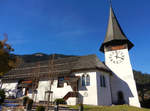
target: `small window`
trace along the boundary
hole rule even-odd
[[[90,86],[90,76],[88,74],[86,77],[86,86]]]
[[[100,86],[103,87],[103,82],[102,75],[100,75]]]
[[[85,75],[82,75],[82,86],[85,86]]]
[[[104,75],[100,75],[100,86],[102,87],[106,87],[106,83],[105,76]]]
[[[106,87],[105,76],[103,76],[103,86]]]
[[[58,82],[57,87],[64,87],[64,77],[58,77]]]

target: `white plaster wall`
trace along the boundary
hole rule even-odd
[[[52,86],[52,91],[54,92],[53,97],[54,98],[63,98],[68,92],[73,91],[70,85],[67,85],[67,83],[64,83],[64,87],[59,88],[61,87],[57,87],[58,80],[55,80]]]
[[[105,52],[105,62],[108,67],[114,72],[114,76],[112,76],[111,80],[111,84],[112,94],[113,102],[116,102],[117,100],[117,92],[121,90],[122,92],[123,90],[125,101],[126,99],[126,103],[127,101],[129,105],[140,107],[139,101],[138,98],[137,91],[134,78],[133,75],[132,66],[131,68],[130,60],[129,56],[128,49],[122,49],[123,53],[124,53],[125,57],[124,61],[119,64],[114,64],[114,63],[110,61],[109,56],[109,55],[111,51]]]
[[[49,81],[39,81],[38,87],[37,90],[38,94],[37,95],[37,101],[44,101],[44,99],[45,91],[49,90]]]
[[[103,71],[100,72],[99,70],[97,73],[97,87],[98,91],[97,89],[98,97],[98,105],[112,105],[112,100],[111,97],[112,99],[111,95],[110,82],[110,74],[107,73]],[[103,75],[105,78],[106,87],[101,87],[101,86],[100,82],[101,84],[100,79],[100,75]]]
[[[66,84],[67,83],[64,83],[64,87],[60,88],[57,87],[57,84],[58,80],[54,80],[53,84],[52,85],[51,89],[53,92],[52,98],[54,99],[52,99],[53,101],[57,98],[63,98],[68,92],[72,91],[72,90],[71,86]],[[46,91],[48,91],[50,87],[50,82],[48,81],[39,81],[39,84],[37,90],[38,92],[37,97],[37,101],[44,101],[45,90]]]
[[[81,82],[80,80],[79,92],[82,99],[83,97],[82,101],[83,99],[83,104],[96,105],[98,105],[97,92],[97,84],[96,75],[96,71],[91,72],[93,71],[89,72],[77,73],[74,75],[82,77],[83,74],[88,74],[90,77],[90,86],[84,86],[84,88],[81,84]]]
[[[108,88],[104,89],[105,90],[99,89],[98,88],[100,87],[96,84],[98,84],[97,80],[98,82],[97,76],[100,75],[100,72],[92,71],[88,71],[90,72],[85,72],[75,73],[72,75],[76,74],[74,75],[82,77],[83,74],[88,74],[90,77],[90,86],[84,86],[84,88],[81,84],[81,82],[80,80],[79,87],[79,92],[83,100],[83,104],[96,105],[105,105],[107,101],[103,100],[103,102],[101,101],[103,103],[100,103],[98,99],[99,99],[98,95],[104,94],[108,91],[110,90]],[[63,98],[68,92],[73,91],[70,85],[67,85],[67,83],[64,83],[64,87],[60,88],[57,87],[57,82],[59,81],[55,79],[52,86],[53,95],[52,96],[54,101],[57,98]],[[44,101],[45,90],[46,91],[48,91],[50,87],[49,88],[50,82],[48,81],[39,81],[38,88],[37,87],[37,92],[38,92],[36,101]],[[3,88],[5,88],[7,90],[12,90],[16,89],[17,83],[4,83],[2,87]],[[68,99],[67,102],[68,105],[75,105],[77,102],[77,98],[73,97],[72,97]],[[106,80],[109,84],[109,77],[106,73],[105,77],[106,75]],[[31,99],[32,97],[32,93],[29,93],[28,95]],[[100,93],[98,93],[98,90],[101,90],[102,92]],[[101,96],[100,98],[101,100],[103,96]],[[104,92],[103,92],[104,90],[106,91]],[[108,94],[107,97],[109,96]]]
[[[89,74],[90,78],[90,86],[86,86],[86,90],[81,90],[84,89],[81,84],[80,84],[79,88],[80,86],[79,92],[83,98],[83,104],[98,105],[97,92],[97,86],[96,75],[96,71],[94,72],[89,72],[79,73],[75,73],[76,76],[80,76],[80,77],[84,74]],[[61,88],[57,87],[57,84],[58,80],[54,80],[52,87],[53,95],[53,100],[55,100],[57,98],[63,98],[68,92],[73,91],[70,85],[67,85],[67,83],[64,83],[64,87]],[[38,87],[37,91],[38,91],[37,97],[37,101],[44,101],[44,97],[45,91],[49,90],[49,81],[40,81]],[[67,104],[71,105],[75,105],[77,103],[77,99],[73,97],[72,97],[67,100]],[[85,93],[89,95],[86,98]]]
[[[9,91],[9,93],[6,92],[6,97],[11,96],[16,96],[17,88],[16,90],[17,84],[17,82],[13,82],[15,83],[3,83],[2,88],[3,89],[6,91]]]

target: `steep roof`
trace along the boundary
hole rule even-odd
[[[38,62],[39,63],[28,63],[22,64],[16,68],[14,69],[13,69],[3,76],[3,78],[4,80],[9,79],[21,79],[32,77],[30,76],[48,77],[48,73],[50,72],[55,76],[59,76],[64,75],[66,76],[70,74],[75,71],[85,70],[92,69],[97,69],[109,72],[112,72],[104,65],[105,64],[101,62],[96,55],[89,55],[85,56],[79,56],[64,58],[55,59],[53,63],[53,70],[51,70],[52,66],[50,63],[50,60]],[[38,74],[40,75],[37,75]]]
[[[105,39],[100,48],[100,51],[104,52],[104,46],[106,45],[119,44],[117,43],[122,44],[126,43],[128,44],[128,48],[131,49],[133,46],[133,44],[128,40],[121,27],[117,19],[113,10],[112,6],[110,4],[110,13],[109,17],[108,26],[106,34]]]

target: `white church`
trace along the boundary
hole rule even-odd
[[[47,101],[47,93],[50,93],[50,99],[53,101],[58,98],[62,98],[66,101],[68,105],[75,105],[79,103],[90,105],[108,105],[116,104],[114,105],[123,104],[127,104],[133,106],[140,107],[136,86],[133,74],[132,67],[130,62],[129,51],[134,45],[129,41],[121,28],[112,8],[110,5],[110,12],[107,31],[104,41],[101,46],[100,50],[105,56],[105,62],[101,62],[96,55],[76,56],[72,57],[60,58],[48,61],[43,61],[36,63],[28,63],[20,64],[17,68],[13,69],[3,76],[2,81],[2,88],[8,92],[6,96],[13,96],[19,98],[19,97],[28,96],[33,99],[37,102]],[[34,92],[34,98],[33,95],[33,90]]]

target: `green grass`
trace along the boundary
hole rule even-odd
[[[111,106],[96,106],[84,105],[84,111],[150,111],[150,109],[146,109],[142,108],[132,107],[127,105],[123,105]],[[68,106],[71,108],[78,109],[78,106]]]

